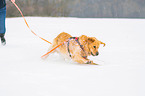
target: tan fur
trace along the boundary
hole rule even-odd
[[[82,46],[83,46],[84,50],[84,51],[80,48],[80,44],[79,46],[78,43],[73,39],[72,39],[68,42],[71,42],[69,44],[69,48],[71,55],[72,60],[79,63],[84,64],[95,64],[94,62],[86,58],[83,58],[83,56],[89,56],[91,55],[96,56],[97,53],[98,55],[98,49],[100,45],[100,44],[104,44],[105,47],[105,43],[102,42],[98,40],[94,37],[88,37],[85,35],[83,35],[79,37],[79,41]],[[63,42],[65,43],[58,48],[58,49],[52,52],[57,52],[61,54],[63,57],[68,58],[66,57],[70,58],[68,51],[68,48],[67,43],[69,43],[67,42],[64,42],[72,36],[70,34],[64,32],[60,33],[53,41],[53,43],[52,46],[48,49],[50,50]]]

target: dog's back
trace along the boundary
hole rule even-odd
[[[71,37],[72,37],[70,34],[64,32],[60,33],[55,39],[54,38],[53,45],[58,45],[63,42],[70,38]]]

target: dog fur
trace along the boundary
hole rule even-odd
[[[67,42],[64,41],[68,40],[71,36],[72,37],[70,34],[63,32],[59,34],[53,41],[52,45],[49,49],[48,51],[50,51],[50,50],[63,42],[65,42],[65,43],[61,45],[61,46],[56,49],[58,50],[55,50],[51,53],[57,52],[61,54],[64,58],[71,58],[72,60],[81,64],[95,64],[95,63],[87,58],[87,57],[91,55],[94,56],[100,55],[99,54],[98,50],[101,43],[102,44],[105,46],[105,43],[102,42],[98,40],[94,37],[88,37],[85,35],[81,35],[78,40],[81,45],[82,46],[84,50],[81,49],[79,44],[77,43],[75,39],[71,39]],[[69,56],[68,47],[67,43],[69,42],[69,48],[71,56],[71,57]],[[48,56],[47,54],[46,58]],[[86,58],[84,58],[85,56]]]

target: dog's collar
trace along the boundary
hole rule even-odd
[[[73,39],[77,42],[80,47],[84,52],[86,54],[84,49],[83,46],[84,45],[81,45],[79,41],[79,37],[70,37],[67,44],[68,48],[68,52],[70,57],[71,57],[71,55],[69,47],[70,40]],[[88,57],[86,56],[81,56],[86,59]]]

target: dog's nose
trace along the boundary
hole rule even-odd
[[[99,55],[99,52],[96,52],[96,56]]]

